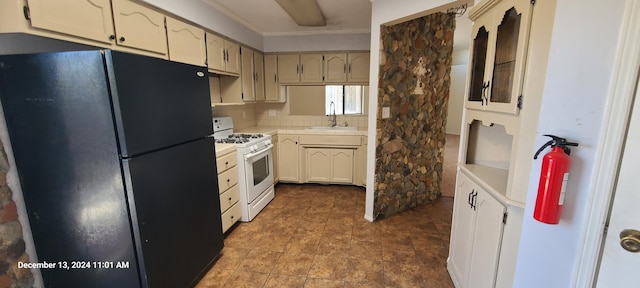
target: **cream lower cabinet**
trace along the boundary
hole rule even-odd
[[[366,186],[366,181],[367,173],[366,169],[367,165],[367,161],[368,137],[366,136],[362,136],[362,145],[356,150],[357,156],[356,164],[354,174],[356,178],[354,180],[354,184],[361,186]]]
[[[299,175],[299,158],[298,151],[299,147],[298,142],[298,135],[291,135],[283,134],[278,136],[278,163],[279,181],[288,182],[298,182],[300,178]]]
[[[220,197],[222,228],[224,234],[233,224],[240,220],[242,211],[239,202],[240,195],[238,181],[237,155],[235,149],[229,153],[222,155],[218,155],[216,160],[218,172],[218,182]]]
[[[503,233],[506,217],[506,206],[502,204],[462,172],[458,172],[454,206],[449,257],[447,261],[447,267],[456,288],[475,287],[495,287]]]
[[[307,182],[335,183],[353,184],[353,171],[354,149],[316,148],[306,148],[306,161]]]
[[[279,148],[278,141],[278,135],[273,135],[271,140],[273,144],[273,153],[272,158],[273,156],[273,167],[274,183],[277,183],[279,180],[279,166],[278,168],[279,160],[279,155],[278,146]]]

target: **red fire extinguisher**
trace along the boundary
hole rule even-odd
[[[549,224],[558,224],[563,205],[570,166],[570,148],[567,146],[578,146],[578,143],[567,142],[565,138],[558,137],[553,135],[543,135],[553,138],[543,145],[535,154],[534,159],[537,159],[538,156],[546,147],[551,146],[552,150],[543,156],[543,159],[537,197],[534,212],[534,218],[541,222]]]

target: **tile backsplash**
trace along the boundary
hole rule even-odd
[[[319,126],[329,126],[328,116],[310,116],[288,115],[288,108],[286,103],[249,103],[244,105],[218,106],[212,108],[212,113],[214,117],[225,116],[231,116],[234,124],[234,130],[239,130],[250,127],[257,126],[282,127]],[[367,127],[367,115],[337,115],[336,119],[339,126],[344,126],[346,121],[348,126],[354,126],[361,129]],[[272,115],[268,115],[271,109]]]
[[[213,117],[230,116],[232,117],[234,125],[234,130],[240,130],[245,128],[257,126],[256,123],[256,106],[261,104],[251,103],[243,105],[217,106],[212,108],[212,113]]]

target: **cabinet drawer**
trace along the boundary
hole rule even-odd
[[[218,179],[219,192],[222,193],[238,183],[238,170],[237,166],[219,174]]]
[[[299,140],[300,145],[310,145],[331,146],[361,146],[361,136],[341,135],[300,135]]]
[[[222,215],[222,227],[223,233],[227,231],[231,226],[241,218],[241,208],[240,203],[236,203],[224,213]]]
[[[221,212],[225,212],[230,207],[239,201],[239,185],[235,185],[220,195],[220,202]]]
[[[235,167],[237,164],[237,153],[233,152],[235,153],[230,153],[220,157],[218,157],[216,161],[217,165],[217,169],[218,173],[224,172],[230,168]]]

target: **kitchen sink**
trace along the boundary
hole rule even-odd
[[[312,126],[306,129],[307,130],[336,130],[349,131],[353,131],[357,130],[357,127],[353,126],[337,126],[333,127],[329,126]]]

